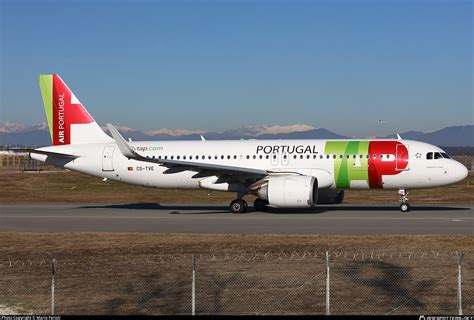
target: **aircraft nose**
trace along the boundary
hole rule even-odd
[[[455,161],[454,174],[457,183],[458,182],[463,180],[468,176],[469,172],[468,169],[462,163]]]

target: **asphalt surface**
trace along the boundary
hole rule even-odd
[[[0,204],[0,232],[136,232],[225,234],[229,233],[294,234],[429,234],[474,235],[474,205],[414,205],[410,213],[400,213],[398,206],[355,205],[321,206],[312,210],[275,210],[271,212],[256,212],[250,207],[250,212],[243,214],[230,214],[227,206],[197,205],[125,204],[121,205],[87,204]]]

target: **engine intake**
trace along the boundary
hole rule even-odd
[[[301,208],[313,207],[317,203],[318,195],[318,183],[316,177],[301,175],[303,176],[287,176],[270,178],[267,184],[260,188],[257,193],[260,199],[268,201],[269,206],[282,208],[286,207]]]

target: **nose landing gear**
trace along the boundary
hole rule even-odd
[[[408,202],[408,191],[404,189],[400,189],[399,192],[400,200],[400,208],[401,212],[409,212],[410,210],[410,206]]]

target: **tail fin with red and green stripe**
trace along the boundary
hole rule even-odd
[[[53,145],[79,144],[109,142],[114,141],[102,130],[73,93],[64,82],[57,74],[39,75],[39,84],[43,100],[47,120]]]

